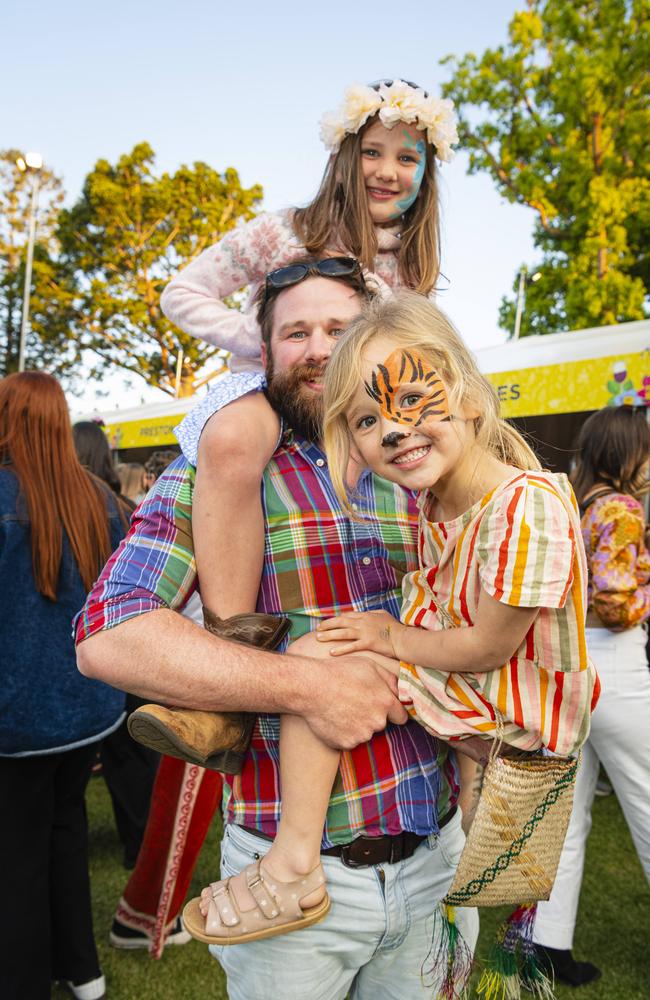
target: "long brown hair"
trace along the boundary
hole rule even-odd
[[[321,256],[335,245],[356,257],[370,271],[374,270],[378,247],[376,231],[370,213],[361,164],[363,137],[368,128],[380,119],[374,114],[359,132],[345,136],[337,153],[330,157],[318,193],[309,205],[294,210],[293,228],[308,253]],[[435,287],[440,272],[440,231],[438,182],[434,147],[427,142],[425,171],[418,197],[404,216],[398,262],[399,276],[404,286],[426,295]]]
[[[95,476],[109,485],[113,492],[120,494],[121,490],[120,480],[112,459],[108,438],[97,421],[79,421],[72,426],[72,433],[76,453],[81,465]]]
[[[582,426],[577,443],[579,457],[571,478],[578,501],[582,503],[596,484],[604,484],[614,491],[638,497],[648,490],[647,462],[650,457],[650,431],[645,410],[639,410],[627,405],[617,407],[607,407],[591,415]]]
[[[10,467],[17,477],[30,525],[33,572],[37,590],[52,601],[57,601],[57,585],[62,555],[63,531],[67,536],[84,584],[89,591],[111,551],[108,515],[105,498],[108,489],[81,467],[75,452],[66,400],[62,389],[54,377],[42,372],[30,371],[9,375],[0,381],[0,464]]]

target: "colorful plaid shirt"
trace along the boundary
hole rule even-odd
[[[364,472],[354,497],[361,520],[353,520],[343,514],[332,487],[324,455],[317,446],[288,433],[270,463],[263,478],[262,497],[267,527],[265,561],[257,610],[289,616],[294,639],[316,627],[318,620],[353,610],[385,609],[399,618],[402,577],[417,566],[417,510],[412,498],[395,486]],[[372,836],[410,831],[422,835],[438,831],[438,822],[456,801],[458,790],[454,756],[413,720],[402,726],[390,726],[354,751],[343,753],[327,816],[323,846],[346,843],[360,834]],[[182,609],[198,585],[190,527],[194,470],[182,457],[169,466],[133,517],[130,533],[105,567],[76,622],[76,642],[135,616],[159,608]],[[259,714],[243,773],[227,782],[224,802],[227,820],[274,835],[280,814],[279,773],[279,717]]]

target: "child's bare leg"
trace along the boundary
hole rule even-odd
[[[200,439],[192,515],[194,548],[203,604],[221,618],[255,610],[263,565],[264,547],[264,524],[260,495],[262,476],[276,445],[279,432],[279,421],[263,393],[249,393],[215,413],[206,424]]]
[[[291,882],[311,872],[320,862],[320,850],[324,824],[332,786],[338,769],[340,755],[317,738],[305,720],[298,716],[281,716],[280,757],[282,812],[275,840],[262,861],[262,869],[280,882]],[[290,646],[287,652],[324,658],[329,655],[327,648],[317,643],[312,633],[299,639]],[[238,902],[245,909],[252,909],[253,903],[245,884],[230,884]],[[324,896],[324,886],[300,901],[303,907],[316,906]],[[203,889],[200,907],[202,914],[207,916],[210,894],[210,889]]]
[[[280,882],[292,882],[312,872],[320,863],[320,849],[324,824],[331,790],[339,764],[339,754],[320,741],[300,716],[283,716],[281,722],[280,755],[282,806],[281,818],[275,840],[261,862],[261,868],[270,880],[276,879]],[[229,886],[242,910],[252,909],[255,904],[246,885],[237,879]],[[301,899],[301,907],[306,908],[317,905],[325,895],[326,887],[324,883],[321,887]],[[208,913],[210,889],[203,889],[199,908],[205,917]]]
[[[320,862],[320,852],[324,823],[333,784],[338,770],[340,755],[317,738],[305,720],[297,716],[283,716],[281,723],[280,756],[282,808],[281,818],[275,840],[263,863],[263,867],[272,875],[282,881],[292,881],[311,872]],[[304,900],[303,906],[316,905],[324,895],[324,887]]]
[[[264,859],[263,866],[270,874],[282,881],[292,881],[311,872],[319,863],[323,829],[332,788],[339,766],[340,754],[321,741],[301,716],[283,716],[281,721],[280,758],[282,813],[275,840]],[[289,653],[325,658],[330,654],[328,648],[319,643],[313,632],[300,638],[290,646]],[[304,899],[303,906],[315,906],[324,896],[324,887]],[[380,659],[386,669],[394,670],[399,667],[394,661],[372,654],[373,659]]]

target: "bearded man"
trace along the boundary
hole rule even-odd
[[[141,507],[128,536],[91,593],[76,626],[80,671],[156,702],[209,711],[256,712],[257,719],[242,772],[227,788],[221,867],[226,878],[266,853],[280,817],[278,746],[280,713],[301,714],[320,737],[344,754],[323,833],[323,861],[332,908],[325,920],[298,933],[212,950],[227,972],[230,1000],[266,1000],[272,995],[291,1000],[344,1000],[403,1000],[431,995],[420,972],[438,945],[432,941],[433,917],[452,880],[464,841],[456,803],[458,788],[454,755],[407,717],[386,674],[357,658],[313,659],[307,656],[284,656],[223,641],[179,615],[198,586],[192,557],[191,506],[194,470],[183,457],[168,468]],[[270,400],[284,421],[285,432],[265,472],[262,492],[266,531],[265,564],[257,611],[290,618],[292,640],[314,629],[320,620],[348,611],[384,609],[399,617],[402,576],[417,567],[415,503],[398,487],[357,468],[355,475],[359,520],[348,519],[337,502],[320,442],[321,410],[320,379],[332,350],[369,295],[360,272],[324,278],[316,260],[306,258],[298,280],[281,288],[267,284],[259,309]],[[475,911],[466,911],[464,934],[472,946],[478,929]]]

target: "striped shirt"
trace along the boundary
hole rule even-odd
[[[540,609],[522,644],[499,670],[477,673],[453,673],[403,664],[400,679],[400,696],[426,728],[447,740],[478,734],[494,735],[496,728],[495,707],[504,719],[504,740],[520,749],[534,750],[543,746],[559,754],[568,754],[582,746],[589,732],[589,719],[600,689],[595,670],[587,655],[584,624],[586,608],[587,568],[576,501],[566,476],[540,472],[523,472],[487,494],[461,516],[448,522],[430,522],[425,515],[430,498],[426,493],[420,497],[420,569],[405,577],[402,622],[433,630],[470,627],[476,618],[481,590],[507,605]]]
[[[345,517],[334,494],[324,455],[317,446],[288,433],[267,468],[262,483],[262,498],[266,522],[265,561],[257,609],[262,612],[288,615],[293,639],[316,627],[319,620],[345,612],[384,609],[398,617],[402,578],[417,565],[417,512],[414,501],[400,489],[366,472],[360,479],[355,497],[361,521]],[[436,833],[439,820],[455,802],[458,791],[454,755],[414,721],[402,726],[390,726],[354,751],[343,753],[327,816],[323,845],[346,843],[361,834],[372,836],[410,831],[419,834]],[[158,607],[182,610],[197,586],[191,527],[194,470],[182,457],[169,466],[133,517],[130,533],[105,568],[77,621],[77,641]],[[225,806],[227,819],[274,836],[280,813],[278,716],[259,714],[243,772],[226,785]]]

